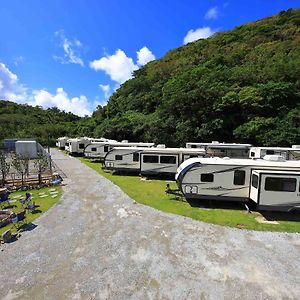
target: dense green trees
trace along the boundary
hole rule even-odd
[[[70,113],[66,113],[61,111],[56,108],[52,108],[44,110],[40,107],[34,107],[27,105],[21,105],[11,102],[2,100],[0,103],[0,141],[5,138],[20,137],[32,137],[37,138],[42,145],[46,145],[50,142],[51,146],[55,144],[55,139],[60,136],[69,135],[77,135],[77,128],[75,125],[81,118]]]

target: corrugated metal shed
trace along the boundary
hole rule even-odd
[[[16,154],[21,155],[27,156],[31,159],[32,159],[36,158],[38,153],[37,148],[37,142],[35,141],[17,141],[15,144]]]

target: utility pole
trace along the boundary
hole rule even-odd
[[[52,160],[50,152],[50,133],[48,133],[48,151],[49,161],[49,165],[51,176],[52,174]]]
[[[48,152],[50,155],[50,133],[48,133]]]

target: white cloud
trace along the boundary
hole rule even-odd
[[[102,90],[106,99],[109,97],[111,89],[110,90],[110,85],[107,85],[99,84],[100,89]]]
[[[189,30],[187,34],[184,38],[184,44],[186,44],[195,41],[199,39],[205,39],[209,37],[215,33],[210,27],[204,27],[194,30]]]
[[[145,46],[136,52],[137,54],[137,64],[140,66],[142,66],[146,64],[151,61],[155,60],[155,57],[151,51]]]
[[[206,12],[206,13],[204,17],[205,17],[205,19],[209,20],[213,19],[217,19],[219,14],[218,8],[216,6],[211,8]]]
[[[118,82],[120,84],[131,78],[133,71],[137,70],[138,66],[134,63],[133,59],[127,56],[123,50],[118,49],[115,54],[111,55],[107,55],[97,60],[90,62],[90,67],[97,71],[101,70],[105,72],[109,77],[110,75],[111,80]]]
[[[77,115],[82,116],[91,114],[91,108],[95,108],[90,105],[86,96],[82,95],[78,97],[70,98],[66,92],[62,88],[58,88],[55,94],[51,94],[51,93],[44,89],[39,90],[35,90],[31,92],[21,84],[18,81],[17,75],[12,72],[2,63],[0,63],[0,100],[7,100],[22,104],[26,103],[34,106],[38,105],[44,108],[56,107],[67,112],[71,112]]]
[[[74,64],[78,64],[82,66],[84,66],[84,62],[83,61],[80,57],[80,48],[82,48],[82,44],[79,40],[75,39],[71,40],[65,37],[64,33],[61,29],[60,31],[55,32],[55,36],[56,36],[60,39],[60,43],[59,45],[63,48],[64,52],[64,56],[58,56],[54,55],[53,58],[63,64],[70,64],[70,63]]]
[[[18,79],[17,75],[12,72],[7,68],[5,64],[1,63],[0,64],[0,99],[3,100],[8,100],[21,103],[25,103],[24,102],[27,96],[27,89],[22,85],[18,83]]]
[[[154,54],[145,46],[138,51],[137,52],[137,62],[135,63],[133,59],[127,56],[123,50],[119,49],[114,54],[110,55],[106,55],[97,60],[92,61],[89,65],[93,69],[97,71],[103,71],[109,76],[111,80],[117,82],[116,89],[120,84],[133,77],[133,71],[137,70],[140,67],[151,61],[155,59]]]
[[[37,90],[33,91],[32,100],[29,104],[42,106],[43,108],[47,108],[56,107],[61,110],[68,112],[71,112],[75,114],[80,116],[91,115],[91,111],[89,110],[89,106],[88,99],[83,95],[76,97],[70,98],[63,88],[57,88],[56,93],[52,94],[45,89]]]

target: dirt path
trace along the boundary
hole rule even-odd
[[[117,187],[74,158],[65,156],[54,149],[52,154],[56,164],[68,175],[61,202],[50,210],[34,223],[38,225],[33,231],[25,232],[18,242],[1,246],[0,257],[1,270],[0,277],[0,299],[6,299],[243,299],[300,299],[300,234],[270,233],[245,231],[206,224],[183,217],[164,213],[142,205],[136,204]]]

